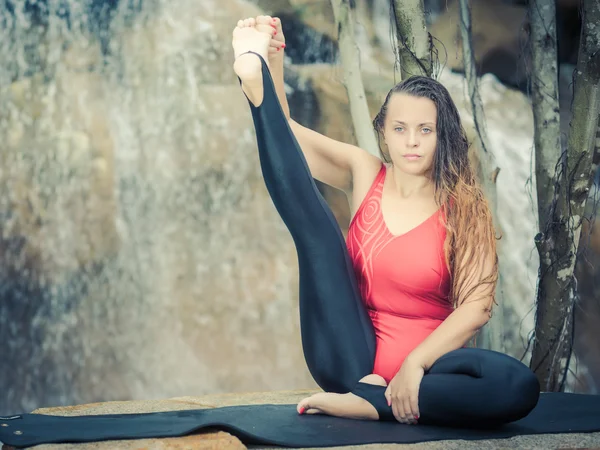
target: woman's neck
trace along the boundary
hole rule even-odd
[[[430,176],[426,175],[418,175],[408,174],[400,170],[397,166],[392,165],[388,170],[392,176],[391,182],[390,184],[396,193],[403,198],[429,196],[434,194],[434,183]]]

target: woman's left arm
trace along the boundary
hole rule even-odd
[[[420,366],[426,371],[444,354],[462,347],[489,321],[494,299],[497,277],[497,257],[495,246],[484,251],[480,247],[478,258],[479,263],[469,269],[470,274],[465,281],[460,291],[466,293],[463,298],[458,298],[459,304],[454,310],[424,341],[413,350],[407,357],[412,364]],[[466,270],[468,266],[467,260],[472,259],[467,256],[477,252],[466,252],[463,257]]]
[[[447,353],[462,347],[489,321],[489,308],[490,301],[481,300],[463,303],[452,312],[428,337],[411,352],[407,358],[411,364],[417,365],[421,367],[426,371],[442,356]]]

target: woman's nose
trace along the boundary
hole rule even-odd
[[[418,146],[419,142],[419,138],[417,133],[413,131],[412,131],[408,133],[408,145],[412,147]]]

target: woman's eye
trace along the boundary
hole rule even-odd
[[[399,127],[396,127],[394,130],[399,132],[404,130],[402,129],[404,128]]]
[[[426,133],[430,133],[432,130],[429,128],[423,128],[422,131]]]

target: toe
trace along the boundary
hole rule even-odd
[[[272,26],[268,24],[264,24],[257,22],[256,28],[258,31],[266,33],[272,36],[273,36],[275,30]]]
[[[299,402],[297,406],[297,410],[299,414],[303,414],[308,410],[310,409],[310,405],[309,402],[310,398],[305,398]]]
[[[257,25],[268,25],[270,24],[272,20],[270,16],[261,15],[256,18],[256,21]]]

